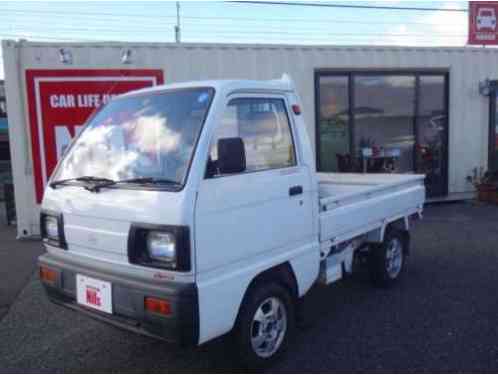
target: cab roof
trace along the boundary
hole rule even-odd
[[[191,88],[208,87],[213,88],[218,92],[223,92],[227,94],[238,91],[271,91],[290,92],[294,91],[294,85],[290,77],[284,74],[281,79],[271,80],[216,80],[194,81],[166,84],[132,91],[118,96],[119,98],[145,94],[162,92],[168,90]]]

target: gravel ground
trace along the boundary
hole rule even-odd
[[[400,283],[392,289],[381,290],[371,287],[366,276],[362,274],[329,287],[315,287],[306,300],[308,326],[299,330],[287,356],[268,371],[275,372],[498,372],[498,300],[496,290],[498,283],[498,207],[462,203],[433,206],[426,209],[426,217],[413,231],[412,253],[408,269]],[[33,277],[0,323],[0,372],[214,372],[237,371],[225,341],[221,339],[200,348],[186,350],[113,328],[48,302],[37,279]]]

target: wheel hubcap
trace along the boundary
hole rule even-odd
[[[258,356],[265,358],[272,356],[280,347],[286,334],[287,326],[287,315],[285,306],[281,300],[275,297],[271,297],[262,302],[256,311],[251,326],[251,340],[252,348]]]
[[[403,248],[400,240],[396,238],[392,238],[387,247],[386,258],[386,269],[389,276],[392,279],[396,278],[399,274],[401,270],[403,261]]]

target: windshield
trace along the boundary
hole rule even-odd
[[[214,92],[213,88],[195,88],[121,98],[112,101],[93,117],[65,156],[54,176],[52,181],[78,178],[84,176],[91,176],[104,179],[119,180],[142,178],[154,178],[168,180],[178,184],[183,184],[194,148],[198,138]]]

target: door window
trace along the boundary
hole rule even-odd
[[[215,165],[218,158],[217,149],[218,140],[222,138],[240,137],[244,144],[246,159],[246,172],[254,172],[264,170],[289,167],[296,165],[296,159],[289,119],[284,100],[269,98],[236,98],[229,102],[220,125],[216,129],[210,148],[210,162]]]

